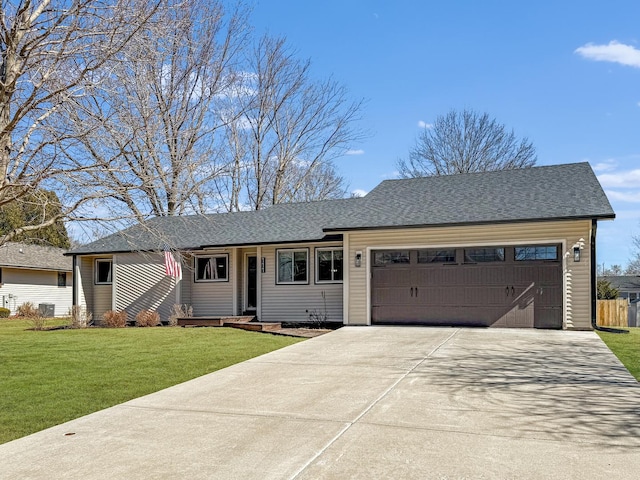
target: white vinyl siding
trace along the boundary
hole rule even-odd
[[[87,312],[91,313],[94,320],[99,320],[105,312],[112,309],[112,302],[113,298],[112,294],[113,288],[113,284],[95,284],[96,274],[95,270],[96,262],[96,258],[107,260],[112,260],[111,257],[102,256],[98,257],[93,256],[77,257],[77,261],[80,268],[81,278],[76,281],[81,282],[78,292],[77,304],[86,308]],[[112,280],[115,272],[112,266]]]
[[[88,311],[92,311],[93,293],[93,259],[90,257],[77,257],[76,260],[80,277],[75,280],[78,284],[77,297],[77,305],[84,308]]]
[[[427,228],[356,231],[349,232],[349,251],[345,253],[345,269],[349,269],[348,302],[348,324],[357,325],[367,324],[369,320],[369,296],[367,275],[369,271],[369,250],[376,248],[396,248],[409,247],[420,248],[473,246],[482,247],[493,245],[522,245],[563,243],[564,252],[571,252],[574,244],[582,241],[581,261],[576,263],[572,258],[563,255],[564,297],[564,327],[568,329],[591,329],[590,266],[590,220],[548,222]],[[363,251],[362,267],[354,267],[355,251]]]
[[[192,302],[192,283],[193,273],[192,269],[193,261],[192,256],[188,254],[182,254],[182,277],[181,286],[180,303],[183,305],[191,306]]]
[[[129,320],[134,320],[136,315],[142,310],[153,310],[159,313],[161,321],[167,322],[177,298],[176,291],[178,280],[165,274],[164,253],[130,253],[116,255],[114,259],[115,270],[117,274],[115,282],[115,308],[119,311],[123,310],[127,312]]]
[[[262,247],[260,256],[265,258],[265,272],[261,274],[261,321],[272,322],[308,322],[310,312],[324,312],[323,291],[326,302],[327,321],[341,323],[343,312],[343,296],[342,291],[343,285],[339,283],[329,284],[316,284],[315,282],[299,284],[276,284],[276,250],[307,250],[312,252],[317,248],[332,247],[341,248],[341,245],[313,244],[315,245],[275,246]],[[308,264],[308,278],[315,278],[315,262],[311,261]],[[258,268],[260,268],[260,260],[258,260]]]
[[[37,309],[40,303],[54,304],[55,316],[59,317],[68,315],[72,302],[72,293],[73,277],[71,272],[67,272],[67,286],[58,288],[58,271],[52,271],[21,269],[2,267],[2,284],[0,288],[0,300],[4,300],[4,305],[0,305],[11,310],[11,314],[15,314],[18,306],[30,301]]]
[[[227,273],[228,281],[220,282],[194,282],[194,275],[189,276],[191,295],[191,302],[194,316],[221,316],[234,315],[233,307],[234,303],[234,282],[236,281],[237,267],[231,260],[231,256],[227,255],[229,259],[227,265]],[[199,252],[199,255],[205,256],[209,255],[211,256],[226,255],[224,252]]]

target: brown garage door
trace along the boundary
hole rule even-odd
[[[524,246],[440,249],[378,250],[372,252],[372,323],[392,323],[513,327],[562,328],[562,274],[560,245]]]

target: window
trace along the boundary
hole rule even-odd
[[[195,282],[221,282],[228,281],[228,255],[203,256],[195,257]]]
[[[465,261],[473,263],[488,262],[493,262],[504,261],[505,257],[504,252],[504,248],[475,248],[471,249],[465,249]]]
[[[66,281],[67,277],[67,276],[66,272],[58,272],[58,287],[66,287],[67,285]]]
[[[455,249],[424,249],[422,250],[418,250],[418,263],[455,263]]]
[[[96,259],[96,267],[95,269],[96,273],[95,284],[112,284],[112,259]]]
[[[388,264],[409,264],[409,250],[388,250],[386,251],[377,251],[373,252],[373,264],[376,266],[384,266]]]
[[[521,246],[519,247],[515,247],[515,260],[518,261],[545,260],[558,260],[558,246]]]
[[[277,284],[308,283],[308,249],[288,249],[286,250],[277,250]]]
[[[316,283],[327,282],[342,282],[343,278],[343,249],[326,249],[316,249]]]

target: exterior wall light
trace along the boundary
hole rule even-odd
[[[574,246],[573,249],[573,254],[574,262],[580,262],[580,247],[578,246]]]

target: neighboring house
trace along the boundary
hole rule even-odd
[[[174,303],[190,304],[196,316],[222,316],[254,312],[261,321],[307,322],[313,313],[327,314],[327,320],[352,325],[389,324],[413,324],[590,329],[595,321],[595,244],[597,221],[616,217],[594,173],[587,162],[525,169],[384,181],[363,198],[276,205],[260,211],[205,215],[155,218],[71,251],[77,280],[73,301],[99,316],[107,310],[127,310],[131,316],[142,308],[157,309],[165,320]],[[166,243],[180,253],[184,272],[181,281],[164,275],[162,247]]]
[[[27,302],[31,302],[37,309],[41,303],[53,305],[55,316],[62,316],[67,315],[72,303],[73,282],[72,271],[72,262],[63,249],[38,245],[9,242],[0,246],[0,305],[10,309],[11,314],[15,314],[18,307]]]
[[[619,291],[618,298],[625,298],[631,301],[640,300],[640,275],[610,275],[608,276],[602,276],[599,278],[608,281],[609,281],[611,285]]]

